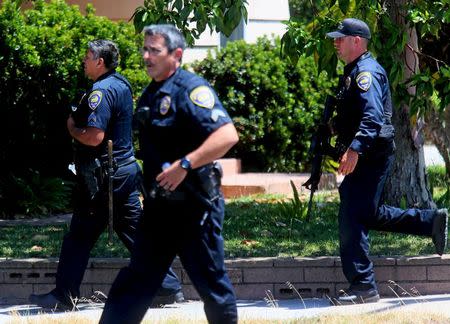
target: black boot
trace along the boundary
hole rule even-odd
[[[365,290],[361,290],[347,289],[339,291],[339,296],[336,300],[336,305],[348,305],[353,304],[372,303],[377,302],[381,299],[378,292],[376,288],[372,288]]]
[[[152,308],[163,307],[164,305],[176,303],[181,303],[185,301],[182,291],[178,291],[178,292],[172,294],[166,295],[157,295],[154,297],[150,306]]]
[[[53,291],[45,294],[31,294],[29,297],[29,302],[43,308],[58,310],[71,311],[76,310],[76,303],[71,300],[65,300],[62,298],[56,296]]]
[[[448,221],[448,213],[447,209],[439,209],[435,211],[435,215],[433,219],[432,230],[432,240],[435,246],[436,253],[439,255],[443,255],[447,243]]]

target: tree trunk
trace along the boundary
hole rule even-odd
[[[409,122],[410,119],[409,114],[408,107],[403,106],[395,110],[393,121],[396,129],[396,135],[395,139],[397,148],[392,173],[386,184],[385,200],[389,205],[407,207],[411,207],[434,208],[435,206],[428,188],[425,173],[425,163],[424,159],[423,146],[416,147],[413,139],[411,135],[412,128]]]
[[[430,208],[435,207],[431,194],[428,188],[425,170],[425,164],[421,132],[420,121],[413,125],[410,121],[409,108],[405,103],[399,107],[395,107],[393,115],[393,123],[396,129],[396,134],[395,139],[397,147],[395,159],[391,177],[387,181],[385,193],[385,199],[386,203],[394,206]],[[408,36],[408,43],[413,49],[417,49],[418,47],[416,30],[411,28],[405,23],[404,17],[403,6],[406,0],[387,0],[387,5],[391,19],[403,30],[405,30]],[[406,46],[399,60],[404,61],[404,80],[408,80],[410,76],[418,71],[418,58],[416,54]],[[415,93],[415,88],[412,87],[408,89],[411,95]]]

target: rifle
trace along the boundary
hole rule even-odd
[[[113,233],[113,175],[114,171],[113,158],[113,145],[112,140],[108,140],[108,169],[107,173],[108,177],[108,242],[111,246],[112,243]]]
[[[310,196],[308,204],[308,208],[306,218],[308,223],[311,217],[313,197],[315,192],[318,188],[318,187],[322,173],[322,163],[325,155],[331,155],[335,158],[335,148],[330,145],[332,134],[329,125],[329,123],[335,109],[337,101],[335,97],[328,95],[326,101],[324,110],[320,124],[312,139],[309,151],[309,155],[312,156],[311,165],[311,173],[310,177],[302,186],[306,187],[310,192]]]

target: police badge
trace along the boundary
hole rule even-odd
[[[348,76],[345,81],[345,88],[348,90],[351,84],[351,78],[352,77]]]
[[[162,115],[166,115],[170,109],[171,99],[171,97],[170,96],[166,96],[162,98],[161,101],[159,109],[160,114]]]

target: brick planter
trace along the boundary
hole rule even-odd
[[[285,283],[289,281],[304,298],[330,296],[335,296],[339,290],[348,286],[342,273],[340,259],[336,257],[292,258],[269,258],[251,258],[227,260],[228,273],[234,285],[238,299],[263,299],[266,295],[266,291],[270,290],[277,299],[298,298],[297,293]],[[404,290],[411,294],[415,288],[421,295],[450,293],[450,254],[442,257],[434,256],[404,257],[383,257],[373,258],[376,276],[381,294],[385,296],[403,295]],[[0,258],[0,303],[25,302],[30,293],[45,293],[54,287],[57,263],[58,259],[12,259]],[[110,286],[118,271],[128,263],[128,259],[107,259],[93,258],[89,262],[82,285],[82,295],[89,297],[95,291],[99,290],[107,294]],[[174,264],[174,269],[182,280],[185,296],[189,299],[195,299],[199,298],[188,277],[177,259]]]

